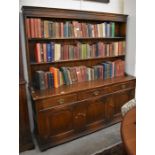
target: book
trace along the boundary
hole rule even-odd
[[[46,89],[45,82],[45,72],[40,70],[38,71],[36,71],[36,75],[35,76],[36,78],[35,82],[36,80],[36,88],[40,90],[42,90]]]
[[[44,22],[43,28],[44,26],[44,32],[43,30],[44,34],[44,38],[48,38],[49,36],[49,30],[48,25],[49,21],[47,20],[42,21]]]
[[[47,45],[46,43],[47,55],[47,62],[51,62],[52,60],[52,48],[50,43],[48,43]]]
[[[43,62],[47,62],[47,48],[46,43],[43,43],[42,47],[43,45]]]
[[[28,17],[26,20],[26,34],[29,39],[31,36],[30,23],[30,19]]]
[[[54,61],[59,61],[61,57],[61,44],[55,43],[54,46]]]
[[[35,33],[34,20],[33,18],[30,18],[30,33],[32,38],[36,37],[35,36]]]
[[[35,50],[35,61],[38,63],[42,62],[41,57],[41,44],[40,43],[36,43]]]
[[[111,37],[115,37],[115,22],[111,22],[110,25],[111,29],[110,32],[111,34],[110,35]]]
[[[62,71],[63,78],[64,82],[65,85],[69,85],[70,84],[69,81],[69,77],[68,76],[66,67],[60,67],[60,71]]]

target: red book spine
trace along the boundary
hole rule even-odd
[[[26,34],[29,39],[31,37],[30,30],[30,19],[28,17],[26,20]]]
[[[98,37],[98,33],[97,26],[95,23],[94,28],[94,37]]]
[[[76,73],[78,81],[79,82],[83,81],[82,80],[81,74],[80,67],[75,67],[76,69]]]
[[[41,62],[41,44],[39,43],[37,43],[36,46],[35,54],[36,62],[39,63]]]
[[[42,37],[41,26],[41,19],[37,19],[38,21],[38,37],[41,38]]]
[[[109,56],[112,56],[113,55],[113,51],[112,44],[110,44],[109,47]]]
[[[34,19],[32,18],[30,18],[30,27],[31,37],[34,38],[35,36],[35,35],[34,28],[35,30],[34,25]]]
[[[34,19],[34,23],[35,29],[34,28],[35,34],[35,38],[38,38],[38,19],[36,19],[38,18]]]

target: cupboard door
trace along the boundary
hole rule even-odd
[[[74,115],[73,121],[74,119],[74,128],[76,132],[78,132],[84,130],[85,130],[86,124],[86,111],[87,101],[81,101],[83,102],[78,102],[74,104],[74,114],[73,117]]]
[[[105,117],[105,109],[106,97],[102,97],[98,98],[95,98],[91,100],[88,101],[87,112],[87,124],[91,124],[95,122],[104,121]]]
[[[113,95],[111,94],[112,95],[107,95],[105,101],[105,116],[106,122],[109,122],[113,119],[114,115],[114,104]]]
[[[114,109],[114,114],[116,115],[121,113],[121,108],[125,103],[134,98],[134,92],[136,91],[132,90],[128,90],[126,91],[120,92],[113,94]]]
[[[60,136],[61,135],[69,134],[69,133],[73,132],[73,123],[72,118],[73,110],[72,106],[64,106],[66,107],[61,107],[53,108],[46,110],[40,111],[38,115],[38,127],[39,135],[44,138],[55,138]]]

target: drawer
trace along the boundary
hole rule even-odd
[[[135,81],[129,81],[124,83],[113,85],[111,89],[112,89],[112,92],[119,91],[124,89],[133,88],[135,87]]]
[[[112,92],[111,88],[109,87],[100,87],[102,88],[97,88],[95,89],[82,92],[81,91],[78,95],[78,100],[82,100],[87,99],[98,96],[107,94]]]
[[[36,105],[37,111],[41,110],[45,110],[50,108],[56,106],[62,105],[67,103],[76,102],[77,100],[77,95],[75,92],[74,94],[64,95],[59,96],[57,97],[53,97],[46,99],[41,100],[36,103]]]

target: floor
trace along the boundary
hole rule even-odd
[[[35,145],[36,146],[34,150],[26,151],[22,153],[19,154],[22,155],[92,155],[104,150],[105,149],[111,146],[121,142],[120,131],[120,123],[119,123],[112,126],[94,133],[88,135],[78,139],[72,141],[55,147],[47,150],[43,152],[40,152],[39,147]]]

